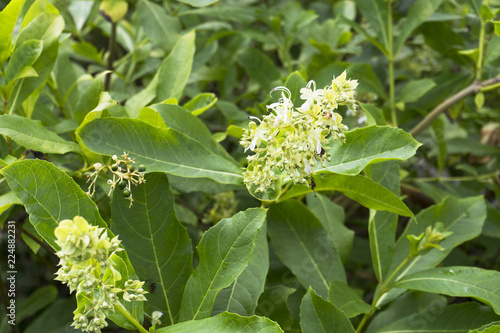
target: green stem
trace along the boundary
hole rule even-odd
[[[388,287],[391,282],[399,272],[410,260],[415,257],[409,254],[408,256],[392,273],[389,277],[380,287],[374,298],[372,303],[373,309],[369,312],[364,315],[356,330],[359,333],[365,325],[375,312],[378,306],[378,304],[383,295],[390,291],[392,287]]]
[[[476,78],[477,80],[481,80],[482,72],[483,59],[485,35],[485,23],[481,18],[481,23],[479,41],[479,51],[478,60],[476,66]]]
[[[137,328],[139,332],[144,333],[149,333],[141,324],[134,319],[121,303],[115,303],[114,306],[121,314],[129,320],[129,322]]]
[[[426,128],[442,113],[452,106],[457,103],[471,94],[476,93],[480,91],[484,91],[493,89],[492,87],[500,85],[500,77],[494,77],[496,78],[489,79],[482,82],[477,81],[465,88],[461,90],[437,106],[430,112],[429,112],[425,118],[412,129],[408,132],[414,137],[422,132]]]
[[[117,26],[116,22],[111,22],[111,30],[110,37],[108,41],[108,59],[106,69],[112,71],[113,71],[114,52],[114,48],[116,37],[116,30]],[[109,91],[112,72],[105,75],[104,85],[104,89],[105,91]]]
[[[388,25],[388,51],[389,73],[389,105],[391,113],[392,125],[397,128],[398,124],[395,103],[395,90],[394,67],[394,63],[395,59],[393,46],[393,29],[392,6],[392,1],[387,1]]]

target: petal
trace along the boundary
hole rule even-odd
[[[308,98],[303,104],[301,107],[301,110],[304,112],[308,111],[313,100],[312,98]]]

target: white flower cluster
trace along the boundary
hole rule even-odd
[[[107,327],[106,318],[109,313],[114,311],[114,305],[120,302],[118,294],[123,292],[123,300],[128,301],[145,301],[145,292],[142,288],[143,282],[135,280],[129,280],[124,283],[125,288],[117,288],[110,283],[121,279],[121,275],[113,266],[110,256],[114,253],[121,250],[117,236],[110,240],[105,229],[92,226],[82,217],[77,216],[72,220],[63,220],[55,230],[56,242],[62,249],[56,253],[60,260],[59,266],[63,266],[56,273],[56,279],[69,286],[70,292],[77,291],[77,296],[81,294],[87,301],[84,307],[79,306],[75,313],[73,326],[85,332],[100,332],[101,328]]]
[[[255,122],[250,122],[249,129],[245,131],[240,143],[246,150],[251,149],[255,154],[247,157],[249,164],[244,173],[244,181],[247,186],[256,186],[255,192],[264,192],[282,175],[289,177],[295,183],[307,184],[306,177],[312,176],[314,168],[318,162],[324,166],[324,160],[330,161],[330,154],[325,152],[325,145],[330,137],[334,140],[341,141],[345,140],[344,132],[348,129],[342,122],[342,116],[336,112],[339,106],[344,105],[350,110],[355,111],[355,106],[354,92],[358,84],[357,80],[346,79],[345,70],[339,77],[333,77],[332,84],[322,89],[316,89],[315,81],[310,81],[306,86],[300,90],[300,98],[306,101],[299,108],[295,108],[291,100],[291,93],[285,86],[272,89],[271,94],[275,91],[281,91],[281,97],[278,102],[267,106],[271,112],[261,120],[255,117],[249,117],[258,121],[259,125]],[[314,187],[314,182],[311,178],[311,186]]]

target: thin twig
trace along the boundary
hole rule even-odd
[[[500,81],[500,77],[496,77],[482,82],[477,81],[467,87],[463,89],[440,104],[435,108],[419,123],[409,132],[414,137],[421,133],[424,129],[428,127],[440,114],[445,111],[452,106],[468,96],[473,93],[477,93],[483,88],[496,84]]]

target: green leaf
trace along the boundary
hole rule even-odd
[[[204,7],[215,3],[219,1],[220,0],[179,0],[179,1],[190,5],[196,7]]]
[[[398,281],[402,276],[430,268],[434,267],[438,264],[457,246],[478,236],[481,232],[486,216],[486,210],[484,198],[481,196],[459,199],[452,197],[448,197],[440,204],[431,207],[420,212],[416,217],[418,223],[412,218],[403,233],[397,241],[392,264],[390,271],[391,272],[402,263],[409,253],[409,243],[406,237],[408,235],[419,235],[424,232],[428,226],[433,226],[438,222],[444,223],[444,230],[441,232],[454,232],[450,236],[446,237],[440,244],[445,250],[432,249],[427,253],[419,256],[412,260],[400,273],[396,275],[395,281]]]
[[[205,233],[197,247],[199,258],[199,264],[187,283],[182,302],[180,316],[181,321],[201,319],[209,317],[217,294],[221,290],[229,286],[247,267],[251,258],[258,236],[259,230],[265,220],[266,210],[259,208],[250,208],[227,219],[223,219]]]
[[[105,119],[96,119],[88,123],[80,130],[79,135],[82,143],[91,151],[99,154],[111,156],[125,151],[130,153],[131,157],[136,159],[136,163],[147,165],[148,172],[160,171],[187,178],[209,178],[223,184],[241,185],[243,178],[239,167],[225,158],[212,152],[208,148],[189,136],[171,128],[158,128],[140,120],[120,118],[107,118]]]
[[[344,210],[342,207],[334,203],[327,197],[323,195],[309,193],[307,196],[307,206],[312,213],[316,216],[321,223],[328,234],[341,258],[344,263],[347,259],[350,251],[351,251],[355,232],[344,226],[345,215]]]
[[[315,293],[313,289],[310,287],[303,299],[300,308],[300,325],[304,333],[318,333],[322,332],[326,333],[335,332],[350,332],[354,333],[355,331],[349,320],[344,314],[344,313],[331,303],[323,299]]]
[[[291,93],[291,98],[290,98],[294,106],[299,107],[304,101],[299,97],[301,96],[300,89],[305,88],[305,87],[307,83],[300,73],[296,71],[291,74],[290,74],[286,80],[285,85],[290,91]]]
[[[11,0],[6,6],[0,13],[0,25],[2,28],[2,32],[0,35],[0,66],[3,66],[4,63],[11,54],[12,50],[12,37],[17,21],[26,0]]]
[[[77,31],[80,32],[84,26],[88,18],[91,13],[94,2],[89,2],[85,0],[74,0],[68,5],[68,10],[72,17]]]
[[[387,124],[383,114],[383,111],[376,107],[370,104],[360,103],[359,104],[364,111],[365,111],[365,115],[367,116],[367,122],[370,126],[375,125],[382,126],[386,126]]]
[[[202,93],[193,98],[193,99],[184,105],[184,108],[191,112],[193,115],[197,116],[201,114],[213,106],[214,106],[217,101],[217,97],[212,93]]]
[[[383,99],[387,99],[386,91],[378,76],[374,71],[372,65],[368,64],[359,64],[355,63],[351,64],[347,67],[347,73],[349,77],[354,78],[359,80],[359,85],[357,89],[358,92],[362,92],[375,93]]]
[[[289,297],[296,292],[296,289],[287,287],[283,285],[275,285],[270,287],[266,287],[264,292],[259,299],[258,305],[256,310],[256,314],[262,316],[269,318],[279,324],[282,329],[287,330],[291,328],[294,324],[288,304]]]
[[[361,35],[362,35],[370,42],[375,46],[384,54],[387,56],[389,55],[388,51],[387,46],[382,44],[376,37],[372,36],[366,29],[356,22],[343,16],[339,16],[339,20],[338,18],[340,24],[345,24],[349,26],[354,30]]]
[[[370,322],[366,330],[367,333],[382,332],[386,332],[381,329],[402,318],[409,317],[415,314],[416,312],[422,314],[425,318],[429,313],[431,314],[437,309],[444,308],[447,304],[447,298],[443,296],[435,294],[413,291],[407,291],[388,305],[379,311],[376,312],[373,318]],[[411,323],[406,324],[411,326]]]
[[[479,328],[474,330],[469,331],[469,333],[497,333],[500,327],[500,323],[499,321],[495,321],[482,326]]]
[[[355,0],[356,4],[363,17],[370,23],[370,27],[374,30],[376,34],[381,40],[386,50],[389,50],[389,40],[387,22],[388,22],[387,17],[388,14],[386,6],[386,1],[382,0]]]
[[[174,324],[177,320],[185,284],[192,272],[192,245],[186,229],[176,217],[174,209],[174,197],[170,190],[167,176],[163,173],[152,173],[145,175],[146,183],[132,189],[132,193],[134,201],[132,207],[129,207],[129,201],[124,199],[120,190],[116,189],[113,194],[111,209],[112,215],[111,228],[113,232],[119,235],[140,280],[145,281],[150,280],[156,284],[156,290],[146,295],[148,301],[145,305],[151,313],[156,310],[163,312],[162,323],[169,325]]]
[[[18,47],[14,52],[7,66],[5,73],[5,83],[7,84],[12,81],[16,79],[24,68],[32,66],[41,53],[43,48],[43,41],[39,40],[28,40]]]
[[[70,297],[68,298],[62,298],[57,300],[48,308],[31,321],[27,327],[23,331],[23,333],[55,332],[61,332],[67,329],[72,322],[73,314],[69,309],[75,309],[75,297]]]
[[[235,164],[237,163],[227,152],[223,147],[214,140],[211,132],[202,121],[187,110],[177,105],[163,104],[156,104],[151,106],[151,108],[159,113],[167,127],[174,129],[192,138],[213,152],[225,158]]]
[[[350,287],[344,282],[340,281],[333,281],[330,286],[328,297],[328,300],[340,310],[344,313],[346,317],[351,318],[356,316],[360,314],[364,314],[370,312],[374,307],[363,301],[359,293]]]
[[[420,145],[411,135],[397,128],[386,126],[369,126],[371,127],[358,128],[346,134],[346,143],[333,142],[330,149],[327,152],[331,154],[331,161],[326,163],[326,168],[319,169],[319,172],[325,170],[336,173],[347,175],[355,175],[362,171],[368,164],[381,162],[387,160],[405,160],[413,156]]]
[[[394,194],[386,188],[374,182],[368,178],[360,175],[352,176],[333,174],[315,177],[316,186],[315,191],[338,191],[368,208],[378,210],[384,210],[405,216],[413,216],[413,214],[403,202]],[[280,197],[280,202],[284,200],[312,192],[310,187],[303,185],[294,185]]]
[[[262,90],[269,91],[273,88],[273,82],[280,78],[280,74],[276,66],[269,57],[257,49],[255,48],[247,48],[239,53],[237,57],[237,61],[245,70],[248,76],[257,83],[258,83]]]
[[[27,27],[22,30],[17,39],[16,45],[21,45],[25,42],[31,40],[43,40],[43,49],[40,55],[32,66],[39,76],[31,77],[17,80],[14,87],[13,94],[9,100],[8,108],[8,112],[12,113],[34,92],[46,81],[52,71],[57,57],[59,46],[59,37],[64,27],[64,19],[59,15],[47,13],[43,13],[35,18]]]
[[[407,331],[411,326],[411,331],[416,332],[430,333],[441,332],[461,332],[465,333],[474,328],[498,319],[492,310],[479,304],[470,302],[460,304],[446,305],[446,302],[434,302],[430,303],[431,306],[423,308],[415,308],[410,316],[395,318],[395,321],[376,332],[398,332]]]
[[[484,65],[488,64],[497,60],[500,58],[500,36],[495,35],[492,38],[488,43],[484,61]]]
[[[419,99],[436,86],[436,84],[433,80],[429,79],[421,79],[419,80],[412,80],[406,84],[402,90],[399,95],[398,101],[405,103],[417,102]]]
[[[437,160],[438,174],[441,175],[446,164],[447,156],[448,158],[447,144],[445,136],[445,123],[441,116],[435,119],[432,123],[432,131],[433,137],[437,145],[438,153]],[[475,95],[478,96],[479,94]]]
[[[178,40],[181,29],[181,25],[179,19],[167,15],[164,9],[155,3],[147,0],[140,0],[137,5],[137,13],[140,25],[143,27],[145,33],[155,44],[157,46],[161,48],[165,51],[170,51],[177,40]]]
[[[263,293],[269,266],[269,257],[267,237],[267,227],[265,223],[260,230],[256,245],[248,266],[237,278],[232,285],[220,291],[216,298],[212,312],[213,315],[226,311],[245,316],[250,316],[254,314],[260,296]]]
[[[157,333],[211,333],[219,331],[223,329],[224,333],[283,333],[279,325],[266,318],[256,316],[248,317],[244,317],[231,313],[225,312],[212,317],[200,320],[193,320],[162,328],[156,330]]]
[[[481,8],[483,1],[484,0],[466,0],[464,1],[468,4],[478,17],[481,17]]]
[[[36,290],[26,299],[20,299],[18,304],[18,309],[20,309],[16,315],[16,322],[21,322],[25,318],[29,317],[36,314],[37,312],[51,304],[57,297],[57,289],[53,286],[43,286]]]
[[[388,212],[375,211],[371,210],[368,228],[371,256],[375,274],[380,284],[385,280],[387,272],[391,266],[396,240],[396,232],[398,219],[398,215]],[[366,171],[368,176],[375,182],[391,190],[395,195],[400,196],[400,190],[399,165],[397,161],[387,161],[382,163],[370,165]]]
[[[159,112],[150,107],[142,108],[137,119],[144,121],[156,127],[163,128],[168,128]]]
[[[330,282],[334,280],[346,281],[344,268],[335,247],[318,219],[302,204],[294,200],[289,200],[278,204],[271,205],[268,218],[268,233],[275,252],[279,259],[290,269],[305,288],[313,287],[322,296],[327,297]]]
[[[77,103],[75,113],[75,117],[78,123],[81,124],[87,114],[96,108],[99,104],[101,94],[104,90],[102,78],[98,77],[94,78],[90,85],[88,86],[80,97]]]
[[[88,42],[79,42],[81,43],[77,43],[71,44],[71,47],[76,54],[80,55],[89,59],[97,63],[98,64],[103,64],[103,51],[99,52],[97,48],[92,44]]]
[[[500,295],[497,293],[500,288],[500,272],[473,267],[458,266],[456,267],[444,267],[431,269],[404,276],[393,285],[396,288],[402,288],[442,294],[459,297],[468,297],[476,299],[491,306],[496,314],[500,314]]]
[[[416,0],[411,6],[406,15],[406,17],[400,27],[399,35],[398,35],[395,47],[395,55],[399,54],[400,51],[405,42],[414,30],[429,18],[438,8],[442,2],[442,0]]]
[[[69,152],[81,152],[80,147],[76,143],[64,140],[56,134],[46,129],[41,122],[25,118],[20,116],[6,114],[8,115],[0,115],[0,134],[6,135],[20,145],[26,148],[45,153],[63,154]]]
[[[195,49],[195,30],[193,30],[178,39],[171,52],[162,63],[158,71],[159,79],[155,101],[160,102],[172,98],[180,99],[185,86],[191,73],[192,66]]]
[[[12,164],[2,169],[1,173],[5,176],[10,187],[22,201],[33,225],[37,231],[54,249],[58,250],[59,246],[55,242],[54,230],[60,221],[66,219],[73,219],[76,215],[84,217],[91,224],[106,228],[106,223],[101,219],[96,205],[89,197],[70,177],[49,162],[40,160],[23,160]]]

